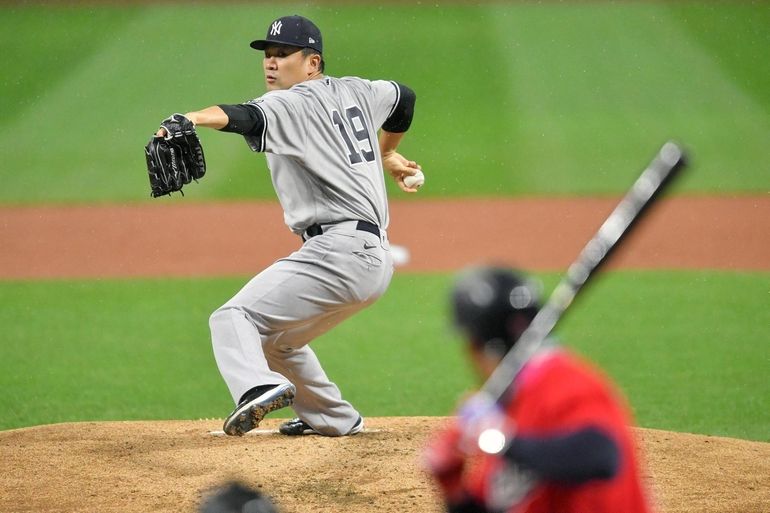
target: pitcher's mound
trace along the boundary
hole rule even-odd
[[[447,421],[443,418],[431,417],[366,418],[367,431],[353,437],[331,438],[313,436],[290,439],[275,432],[280,420],[266,420],[257,434],[235,438],[215,434],[222,429],[220,420],[182,421],[68,423],[0,432],[0,511],[99,512],[195,512],[204,493],[227,481],[236,480],[270,494],[282,513],[302,512],[391,513],[410,511],[425,513],[442,511],[428,478],[419,468],[419,455],[428,435]],[[636,430],[647,460],[646,476],[662,512],[767,512],[770,501],[770,444],[644,429]]]

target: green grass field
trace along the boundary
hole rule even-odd
[[[232,405],[211,353],[207,321],[209,313],[238,289],[245,279],[229,279],[0,283],[0,297],[5,297],[0,315],[5,338],[0,355],[0,412],[0,429],[62,421],[112,419],[183,419],[224,417]],[[766,300],[770,284],[769,274],[686,272],[615,272],[602,277],[577,303],[557,332],[563,343],[596,362],[622,386],[642,426],[770,441],[770,391],[766,328],[770,323]],[[462,357],[461,345],[447,322],[445,298],[452,279],[441,275],[398,275],[382,300],[313,343],[328,373],[365,415],[450,415],[458,397],[475,383]],[[405,323],[402,315],[407,302],[417,323]],[[547,288],[553,287],[558,275],[543,275]]]
[[[770,137],[770,72],[764,49],[770,47],[770,11],[764,5],[732,4],[598,3],[581,4],[504,4],[423,6],[307,6],[224,5],[101,7],[2,7],[0,38],[5,49],[0,59],[6,79],[0,82],[0,180],[0,202],[149,200],[142,147],[162,118],[171,113],[250,99],[264,93],[260,54],[247,47],[274,16],[291,11],[312,16],[324,31],[329,74],[392,78],[410,84],[418,94],[417,116],[402,151],[422,163],[431,183],[423,196],[570,194],[612,194],[626,189],[629,174],[637,171],[667,138],[676,138],[691,148],[695,170],[676,185],[681,192],[754,192],[768,190],[766,142]],[[204,185],[189,188],[189,198],[273,197],[263,158],[252,155],[238,136],[207,131],[202,135],[210,168]]]
[[[173,112],[250,99],[264,93],[260,56],[248,47],[274,17],[292,11],[312,17],[324,32],[328,73],[395,79],[411,85],[419,95],[415,122],[401,149],[423,164],[429,183],[414,200],[460,196],[615,195],[622,193],[664,140],[675,137],[691,151],[693,166],[674,187],[674,194],[765,194],[770,188],[767,143],[770,139],[769,9],[761,3],[532,3],[410,6],[330,4],[248,5],[0,6],[0,61],[4,78],[0,82],[0,204],[150,201],[142,148],[162,118]],[[232,406],[211,354],[207,318],[247,277],[214,279],[0,282],[0,429],[75,420],[223,417]],[[643,426],[770,441],[770,358],[767,348],[769,272],[611,272],[591,288],[558,330],[567,344],[597,362],[620,383]],[[448,327],[443,304],[450,275],[398,275],[383,300],[313,344],[331,376],[366,415],[445,415],[473,381]],[[252,155],[238,137],[211,131],[201,134],[210,170],[202,182],[187,188],[185,201],[274,198],[263,157]],[[419,322],[406,326],[401,319],[404,304],[414,305]],[[559,276],[545,275],[551,287]]]

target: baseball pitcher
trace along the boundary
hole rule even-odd
[[[388,171],[403,192],[414,193],[418,186],[404,184],[420,172],[420,166],[397,153],[397,146],[412,122],[415,93],[398,82],[351,77],[335,78],[324,75],[322,32],[309,20],[300,16],[285,16],[270,23],[266,37],[252,42],[250,47],[264,52],[263,69],[268,93],[242,104],[223,104],[166,119],[155,135],[154,142],[169,141],[169,149],[148,152],[148,167],[155,196],[180,189],[162,186],[189,183],[175,178],[181,171],[196,179],[204,174],[205,164],[194,129],[201,126],[242,135],[252,151],[265,153],[275,191],[283,208],[285,224],[301,238],[301,248],[260,272],[209,318],[215,360],[237,406],[224,422],[224,433],[239,436],[257,427],[267,413],[291,405],[298,417],[281,425],[280,432],[287,435],[318,434],[336,436],[356,434],[364,429],[363,418],[325,374],[309,342],[373,302],[386,291],[394,270],[387,237],[388,207],[383,170]],[[185,147],[185,141],[192,141],[191,149]]]

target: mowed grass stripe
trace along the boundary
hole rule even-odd
[[[50,85],[36,104],[29,106],[19,121],[0,132],[0,152],[10,158],[0,172],[8,174],[8,186],[0,192],[0,201],[76,201],[139,200],[148,197],[144,159],[142,148],[162,117],[174,111],[185,111],[218,103],[237,103],[264,93],[260,54],[249,48],[247,42],[265,31],[256,20],[270,20],[285,8],[271,10],[244,6],[198,6],[187,9],[183,17],[174,6],[145,7],[127,24],[93,49],[93,55],[61,80]],[[202,130],[209,169],[204,186],[187,188],[188,197],[274,197],[264,158],[250,152],[240,137]],[[378,78],[394,78],[411,83],[421,80],[414,77],[414,62],[406,73],[384,71],[380,64],[381,49],[360,50],[360,40],[378,40],[367,24],[353,24],[340,33],[342,43],[326,42],[330,71],[339,76],[358,73]],[[394,36],[384,25],[377,24],[377,33],[391,33],[390,39],[398,42],[398,48],[419,47],[424,34],[420,28],[429,22],[430,11],[416,10],[407,42]],[[340,24],[338,17],[327,9],[309,10],[321,26]],[[177,41],[169,38],[167,27],[181,25],[196,37]],[[357,19],[369,7],[347,10],[351,19]],[[390,49],[393,63],[402,62],[402,51]],[[475,9],[466,9],[452,19],[468,19]],[[210,28],[223,24],[229,27],[225,35]],[[388,28],[399,19],[398,12],[388,16]],[[18,169],[31,170],[20,179]],[[65,14],[59,19],[62,24],[70,22]],[[450,37],[456,29],[452,29],[440,37]],[[352,52],[356,63],[350,64]],[[47,151],[36,151],[43,145]]]
[[[0,83],[0,96],[3,100],[0,104],[0,128],[19,121],[27,109],[34,108],[37,103],[43,101],[48,92],[71,75],[79,72],[80,66],[86,63],[128,23],[135,17],[140,9],[134,7],[78,8],[34,5],[0,8],[0,45],[3,49],[0,58],[4,78]],[[56,106],[47,105],[55,112]],[[39,127],[42,132],[45,127]]]
[[[770,115],[770,66],[767,66],[767,54],[757,49],[770,47],[770,33],[767,29],[770,24],[770,9],[760,7],[747,3],[736,2],[729,4],[697,3],[677,3],[669,5],[669,12],[677,19],[679,27],[702,46],[710,58],[723,69],[724,75],[728,77],[754,98],[765,109],[765,114]]]
[[[751,66],[767,44],[767,31],[709,31],[688,25],[690,7],[700,28],[721,20],[744,29],[755,14],[763,20],[760,6],[722,4],[711,7],[636,4],[492,5],[403,6],[292,7],[314,18],[325,31],[329,73],[336,75],[356,74],[404,81],[419,93],[414,128],[402,145],[403,153],[423,162],[429,182],[416,199],[433,196],[616,193],[626,190],[628,174],[636,172],[667,137],[678,137],[691,148],[694,168],[677,186],[681,192],[731,192],[767,190],[764,144],[770,134],[760,86],[768,81],[767,66]],[[33,16],[39,7],[3,7],[2,12],[10,44],[8,73],[28,76],[19,86],[7,87],[4,102],[14,112],[0,128],[1,202],[149,200],[142,147],[163,116],[220,102],[239,102],[264,92],[259,54],[246,46],[250,39],[263,33],[265,23],[292,6],[194,5],[181,12],[176,6],[76,7],[54,10],[57,16]],[[203,183],[187,188],[192,198],[274,197],[263,158],[250,153],[240,137],[208,131],[202,135],[210,170]],[[51,66],[53,43],[70,32],[76,35],[61,45],[62,62]],[[176,27],[193,37],[169,38],[168,27]],[[56,29],[48,39],[28,36],[50,30]]]
[[[220,30],[210,30],[217,20],[241,20],[240,10],[232,7],[198,6],[181,15],[179,9],[171,6],[144,7],[132,20],[115,31],[109,40],[97,42],[92,56],[75,70],[46,90],[38,102],[26,110],[22,119],[1,132],[0,150],[12,157],[1,170],[11,176],[25,170],[24,177],[11,181],[1,194],[7,199],[64,200],[102,201],[114,199],[142,199],[149,196],[144,157],[142,149],[162,118],[177,110],[185,111],[220,100],[236,102],[246,98],[233,84],[261,84],[245,76],[246,46],[241,57],[223,58],[222,51],[234,52],[234,47]],[[227,160],[227,152],[222,157],[215,152],[216,144],[206,144],[216,169]],[[226,178],[222,173],[211,172],[206,178],[210,188]],[[181,27],[180,39],[170,36],[168,27]],[[243,149],[246,145],[232,137],[222,139]],[[69,16],[62,15],[61,24],[71,23]],[[184,38],[183,33],[196,35]]]
[[[0,429],[73,420],[222,418],[233,407],[215,365],[209,341],[208,315],[246,283],[244,279],[15,282],[0,282],[0,323],[4,327],[0,352]],[[766,377],[770,372],[765,339],[770,316],[765,305],[770,283],[769,273],[685,272],[608,272],[587,288],[560,325],[557,334],[566,344],[595,361],[622,386],[642,426],[768,441],[767,426],[770,422],[770,389]],[[397,275],[389,291],[379,302],[312,343],[330,376],[365,415],[444,415],[451,412],[459,396],[475,384],[464,360],[461,345],[449,326],[446,298],[453,277],[443,274],[415,275]],[[546,291],[553,288],[559,275],[543,275]]]
[[[770,135],[770,122],[761,105],[713,60],[709,49],[693,39],[665,4],[606,5],[522,6],[513,13],[500,6],[492,6],[499,44],[509,52],[505,61],[510,85],[509,115],[516,120],[517,131],[509,136],[508,156],[512,163],[510,177],[523,190],[537,192],[583,193],[619,191],[627,181],[628,171],[644,165],[645,160],[667,137],[683,140],[692,154],[693,170],[676,183],[675,190],[727,190],[734,184],[749,179],[760,189],[767,180],[754,172],[765,142]],[[518,173],[522,169],[540,171]]]

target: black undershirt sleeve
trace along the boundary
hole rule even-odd
[[[412,121],[416,99],[415,93],[408,87],[398,83],[394,83],[399,90],[399,95],[398,102],[395,106],[391,114],[383,124],[382,129],[389,132],[398,133],[406,132],[409,128]]]
[[[218,105],[227,115],[229,119],[228,124],[220,130],[222,131],[236,133],[243,135],[260,136],[264,130],[265,122],[264,115],[260,109],[254,105],[246,104],[238,104],[232,105],[222,104]]]
[[[610,479],[617,474],[620,464],[620,450],[613,438],[604,431],[595,427],[589,427],[553,437],[515,437],[503,456],[524,468],[532,470],[545,480],[578,484],[594,479]]]

